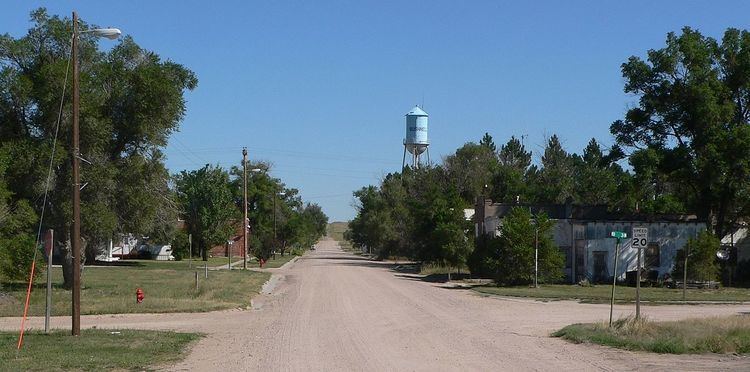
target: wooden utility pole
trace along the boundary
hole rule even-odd
[[[73,24],[72,53],[73,70],[72,125],[72,150],[71,155],[72,159],[72,202],[73,224],[71,240],[72,258],[72,326],[71,334],[75,336],[80,336],[80,296],[81,286],[80,277],[81,247],[80,232],[81,228],[80,205],[80,184],[79,161],[80,152],[79,139],[79,74],[78,51],[78,17],[76,12],[72,12]]]
[[[243,158],[243,219],[242,223],[243,231],[243,269],[246,270],[247,268],[247,261],[248,241],[247,237],[248,225],[247,193],[247,149],[243,148],[242,152]]]

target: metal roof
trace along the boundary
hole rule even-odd
[[[428,114],[419,107],[417,106],[416,106],[412,109],[405,115],[410,116],[428,116]]]

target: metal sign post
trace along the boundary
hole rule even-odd
[[[616,245],[614,262],[613,277],[613,282],[611,292],[610,310],[609,323],[610,328],[612,324],[613,314],[613,310],[615,291],[617,275],[617,266],[619,253],[619,249],[621,240],[627,238],[627,234],[623,232],[613,231],[610,236],[616,238]]]
[[[44,243],[47,256],[46,298],[45,315],[45,333],[49,333],[50,329],[50,323],[52,300],[52,282],[51,278],[52,264],[52,260],[54,237],[54,230],[50,229],[47,232]]]
[[[633,228],[633,234],[632,247],[637,249],[637,262],[636,285],[636,319],[640,319],[640,294],[641,272],[641,260],[642,248],[646,246],[648,241],[648,228],[642,227]]]

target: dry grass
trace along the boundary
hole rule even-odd
[[[737,316],[694,319],[666,322],[654,322],[644,319],[639,320],[628,318],[617,320],[611,328],[606,323],[588,324],[576,324],[568,326],[556,332],[552,336],[564,338],[577,343],[587,342],[624,349],[676,354],[719,353],[732,353],[745,354],[750,353],[750,316],[742,315]]]
[[[450,271],[451,275],[455,275],[460,274],[465,275],[469,273],[468,267],[464,266],[459,268],[455,267],[449,267],[441,265],[433,264],[426,264],[421,266],[420,274],[425,275],[442,275],[446,274]],[[403,259],[404,261],[408,261],[407,259]]]
[[[189,269],[186,262],[143,261],[127,267],[86,267],[82,275],[81,310],[83,314],[136,313],[198,312],[248,306],[253,295],[257,294],[263,284],[268,278],[270,274],[250,271],[234,270],[209,271],[209,278],[204,280],[203,269]],[[22,316],[26,288],[24,283],[3,283],[0,287],[0,293],[6,294],[0,302],[0,316]],[[62,288],[62,273],[60,268],[53,268],[53,315],[70,315],[70,291]],[[46,285],[43,277],[34,285],[29,312],[31,316],[44,315]],[[136,288],[142,288],[146,294],[143,304],[136,304],[135,297]],[[199,271],[199,290],[194,289],[194,271]]]
[[[346,251],[351,252],[355,250],[351,243],[344,238],[344,234],[348,229],[348,222],[333,222],[328,224],[327,231],[327,236],[337,241],[342,249]]]

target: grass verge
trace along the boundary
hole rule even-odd
[[[488,286],[475,287],[474,290],[480,293],[486,294],[517,297],[524,297],[554,300],[577,300],[590,303],[604,303],[609,302],[611,294],[611,285],[599,285],[588,287],[584,287],[576,285],[542,285],[538,288],[523,286],[506,287]],[[688,289],[686,299],[695,302],[741,302],[750,301],[750,289],[744,288],[721,288],[716,290],[706,289]],[[641,289],[641,300],[645,302],[658,303],[682,303],[682,289],[646,287]],[[616,303],[629,303],[635,301],[635,287],[617,286],[615,296]]]
[[[282,266],[293,259],[295,256],[291,254],[287,254],[284,256],[277,255],[275,259],[269,259],[263,267],[264,268],[278,268]]]
[[[91,329],[82,331],[80,337],[71,337],[68,331],[56,331],[49,334],[38,332],[27,332],[24,336],[24,345],[21,351],[16,350],[18,333],[0,332],[0,358],[3,362],[0,369],[11,371],[58,371],[81,370],[87,371],[112,370],[148,370],[160,365],[177,362],[185,357],[190,344],[200,338],[201,334],[160,331],[128,330],[115,331],[111,330]]]
[[[750,316],[737,315],[729,317],[694,319],[666,322],[654,322],[629,318],[617,320],[611,328],[605,323],[593,324],[576,324],[568,326],[554,333],[553,337],[560,337],[576,343],[591,343],[628,350],[675,354],[724,353],[750,354]]]
[[[104,267],[87,266],[82,274],[81,314],[144,313],[188,312],[200,312],[248,306],[253,295],[258,293],[264,282],[268,280],[270,274],[243,270],[227,270],[209,271],[208,279],[204,279],[203,269],[196,269],[195,261],[191,270],[185,261],[139,261],[130,266]],[[25,299],[26,283],[13,282],[0,284],[0,316],[21,316]],[[62,272],[60,268],[53,268],[52,273],[53,288],[52,295],[52,305],[53,315],[70,315],[71,292],[62,288]],[[45,279],[40,277],[33,287],[29,311],[29,316],[39,316],[44,314],[45,302]],[[136,288],[142,288],[145,293],[144,303],[136,304],[135,296]],[[194,271],[199,273],[199,288],[195,290]]]

